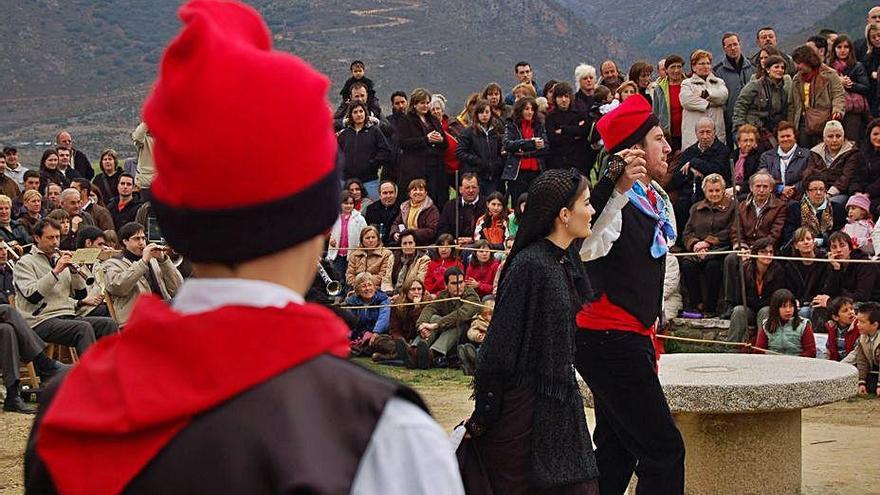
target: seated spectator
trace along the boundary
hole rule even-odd
[[[484,340],[494,311],[495,299],[490,296],[483,299],[483,306],[480,312],[472,320],[466,334],[467,342],[460,344],[458,348],[458,356],[463,373],[468,376],[472,376],[476,368],[478,349]]]
[[[60,147],[55,150],[58,156],[58,171],[64,176],[66,183],[65,188],[69,186],[72,181],[79,178],[83,178],[83,175],[79,171],[74,168],[72,161],[72,154],[70,149]]]
[[[769,350],[780,354],[816,358],[816,344],[810,321],[799,316],[797,310],[797,301],[792,293],[786,289],[778,289],[771,296],[768,316],[766,320],[759,322],[759,328],[756,341],[756,347]],[[765,353],[758,349],[758,353]]]
[[[832,120],[826,123],[823,135],[823,141],[812,148],[809,158],[807,167],[804,171],[804,177],[819,175],[829,187],[828,194],[832,202],[841,205],[845,203],[848,196],[852,191],[851,185],[860,165],[860,154],[853,142],[845,139],[843,127],[840,122]]]
[[[521,194],[516,200],[512,211],[508,216],[508,226],[509,238],[516,236],[521,217],[525,209],[528,196],[528,192]]]
[[[357,179],[362,191],[363,197],[375,197],[378,192],[378,177],[380,168],[389,164],[392,158],[389,143],[380,128],[369,119],[366,105],[359,102],[354,102],[347,108],[347,125],[337,133],[337,140],[339,148],[343,155],[343,177],[347,180]],[[368,205],[362,203],[355,192],[346,187],[356,196],[356,209],[363,212],[362,208]]]
[[[447,366],[447,358],[454,349],[470,324],[470,320],[478,313],[480,300],[475,291],[464,286],[464,274],[459,266],[453,266],[444,273],[445,290],[439,293],[436,301],[424,308],[417,323],[418,335],[415,340],[415,345],[408,346],[403,356],[406,367],[416,367],[423,369]],[[464,302],[456,298],[463,299],[471,303]]]
[[[81,206],[81,193],[76,189],[71,187],[62,191],[60,206],[69,214],[71,223],[71,231],[74,235],[79,230],[80,226],[97,226],[97,223],[89,213],[82,211]]]
[[[444,206],[440,218],[438,230],[438,234],[450,234],[455,238],[458,246],[462,247],[474,243],[473,233],[478,218],[484,214],[486,210],[485,202],[481,200],[479,180],[473,173],[466,173],[461,176],[458,197],[449,200]]]
[[[80,195],[80,211],[91,215],[97,227],[103,230],[113,230],[115,227],[111,213],[100,203],[98,194],[93,194],[92,188],[92,184],[85,179],[80,178],[72,181],[71,187],[79,191]]]
[[[776,182],[775,194],[785,200],[799,199],[804,190],[802,182],[804,169],[806,169],[810,154],[810,150],[802,147],[797,144],[795,127],[787,121],[783,121],[778,124],[776,135],[779,147],[767,151],[762,154],[759,161],[759,168],[767,169]]]
[[[372,225],[378,228],[383,245],[392,245],[394,241],[391,235],[393,223],[400,211],[397,201],[397,186],[392,180],[383,180],[379,186],[379,200],[369,204],[366,208],[365,219],[367,224]]]
[[[687,223],[690,210],[693,205],[704,199],[702,184],[703,178],[711,174],[719,175],[726,181],[730,174],[729,153],[727,146],[716,137],[714,122],[705,116],[696,121],[695,131],[698,141],[684,150],[679,160],[680,166],[672,172],[672,176],[666,190],[671,193],[677,193],[677,198],[673,204],[679,236]]]
[[[364,182],[356,178],[346,180],[342,189],[348,191],[351,195],[355,203],[355,209],[363,214],[365,213],[365,210],[372,202],[364,186]]]
[[[867,396],[869,392],[880,398],[880,383],[878,383],[878,371],[880,371],[880,338],[876,338],[880,328],[880,304],[872,301],[858,305],[857,314],[857,322],[859,334],[859,338],[854,350],[842,361],[854,365],[858,371],[858,395]]]
[[[40,161],[39,174],[40,172],[40,192],[47,192],[48,184],[54,184],[59,185],[62,189],[70,184],[69,183],[63,173],[58,170],[59,159],[57,151],[53,149],[49,149],[44,151]]]
[[[42,195],[36,190],[26,190],[22,196],[22,200],[24,211],[18,218],[20,225],[25,228],[29,236],[33,234],[33,227],[43,218],[43,206]]]
[[[663,320],[662,324],[678,316],[684,306],[680,289],[681,283],[680,265],[678,257],[674,256],[666,256],[665,263],[664,283],[662,308],[663,312],[662,316]]]
[[[681,257],[680,268],[688,294],[688,303],[685,307],[687,312],[696,312],[708,314],[716,314],[720,291],[723,279],[723,255],[706,255],[711,251],[730,250],[730,229],[734,214],[734,207],[731,200],[725,194],[725,180],[720,174],[710,174],[702,179],[702,189],[706,198],[693,205],[683,233],[683,242],[686,250],[697,255]]]
[[[386,294],[378,290],[374,284],[371,275],[367,273],[362,273],[355,277],[353,294],[346,298],[345,303],[355,318],[355,322],[350,334],[351,355],[356,356],[372,356],[374,345],[379,341],[379,335],[388,333],[390,314],[389,298]],[[350,308],[358,306],[367,306],[363,308]]]
[[[855,247],[859,249],[867,255],[874,255],[875,251],[872,236],[875,226],[872,220],[869,212],[870,208],[870,201],[867,195],[860,193],[855,193],[849,199],[846,204],[846,208],[847,224],[843,227],[842,231],[848,234],[852,239]]]
[[[830,318],[825,325],[828,337],[826,345],[828,353],[828,360],[841,361],[852,352],[858,342],[859,332],[852,299],[845,297],[837,297],[829,301],[827,311]]]
[[[20,188],[14,179],[6,174],[6,160],[5,155],[0,154],[0,194],[4,194],[8,197],[13,198],[17,197],[20,193]]]
[[[474,120],[460,133],[456,154],[460,164],[462,176],[469,173],[476,174],[479,180],[480,193],[485,196],[497,190],[500,175],[503,165],[503,159],[501,155],[504,129],[503,124],[493,116],[491,104],[486,100],[478,100],[474,107]]]
[[[757,128],[749,124],[744,124],[737,129],[737,152],[733,155],[734,167],[734,173],[733,182],[730,186],[729,193],[731,197],[735,194],[738,199],[745,199],[748,187],[746,182],[759,168],[759,163],[760,157],[764,150],[759,146],[759,134]]]
[[[45,218],[57,221],[61,228],[60,233],[60,241],[59,248],[65,250],[75,250],[75,240],[76,234],[71,231],[70,216],[65,209],[58,208],[51,211]]]
[[[125,325],[137,299],[142,294],[152,294],[166,301],[171,301],[183,283],[183,277],[174,265],[163,246],[151,243],[147,244],[143,226],[135,222],[124,224],[117,234],[124,247],[120,256],[106,260],[103,265],[106,275],[106,291],[111,296],[119,326]]]
[[[341,275],[347,274],[347,260],[349,253],[358,247],[361,232],[367,226],[363,216],[354,207],[354,201],[349,191],[343,190],[340,194],[341,214],[331,229],[328,244],[329,248],[326,255],[326,259],[333,262],[335,271]]]
[[[116,151],[109,148],[102,151],[100,161],[101,173],[95,176],[92,182],[95,187],[99,190],[107,202],[113,198],[118,195],[118,182],[123,170],[119,165]]]
[[[395,259],[392,270],[392,279],[394,283],[394,293],[401,294],[404,287],[408,286],[413,280],[418,280],[424,286],[425,277],[431,260],[425,251],[417,249],[414,231],[406,230],[400,233],[400,245],[401,249],[395,251]]]
[[[791,253],[792,257],[806,258],[802,260],[787,260],[782,262],[785,269],[786,279],[786,287],[792,291],[800,303],[799,313],[801,317],[810,318],[812,314],[813,300],[822,290],[829,268],[828,263],[813,260],[820,255],[820,253],[811,230],[806,227],[801,227],[795,230],[791,247]]]
[[[61,185],[54,183],[49,183],[45,189],[46,207],[47,212],[61,207],[60,200],[61,194],[63,189]]]
[[[475,240],[487,240],[492,249],[503,249],[503,244],[509,233],[507,226],[508,213],[504,203],[504,197],[500,192],[496,192],[489,195],[486,199],[486,213],[477,219],[473,236]]]
[[[464,268],[458,256],[458,250],[456,246],[454,238],[448,234],[443,234],[438,238],[436,243],[439,247],[435,250],[431,260],[428,264],[426,274],[424,279],[425,285],[425,289],[430,293],[435,295],[446,289],[444,275],[449,268],[454,267],[458,267],[463,272]]]
[[[786,219],[781,241],[784,251],[791,244],[794,232],[798,228],[802,226],[808,228],[819,246],[827,246],[828,237],[831,233],[840,229],[846,223],[846,214],[843,208],[838,204],[831,202],[828,197],[825,183],[821,176],[815,175],[802,180],[807,192],[800,201],[791,201],[787,207]]]
[[[392,274],[394,259],[392,252],[382,246],[377,228],[373,226],[367,226],[360,231],[360,247],[349,254],[347,270],[345,276],[348,287],[355,287],[354,281],[356,277],[362,273],[367,273],[371,275],[374,286],[379,290],[389,293],[393,291]]]
[[[404,230],[412,230],[416,238],[417,245],[430,245],[436,238],[440,214],[427,192],[425,179],[413,179],[408,186],[409,200],[402,203],[400,207],[400,212],[394,222],[392,238],[399,242],[400,233]]]
[[[399,294],[393,297],[389,322],[389,330],[387,335],[380,335],[375,341],[373,346],[374,350],[373,360],[379,362],[397,359],[405,350],[408,345],[413,342],[417,335],[416,325],[421,314],[424,304],[410,304],[414,303],[426,303],[434,298],[424,290],[424,285],[419,279],[412,279],[405,284]]]
[[[774,245],[778,243],[781,237],[785,219],[785,203],[772,195],[774,180],[766,170],[760,170],[749,178],[750,195],[738,204],[733,223],[730,229],[730,235],[731,243],[734,249],[748,249],[759,239],[766,237],[771,238]],[[739,268],[740,258],[735,254],[730,254],[725,257],[724,266],[725,297],[729,312],[741,296],[741,291],[739,285]],[[730,313],[726,312],[723,317],[730,317]]]
[[[113,319],[101,317],[76,317],[74,303],[87,297],[86,282],[80,273],[71,267],[71,252],[57,254],[62,226],[49,218],[38,223],[34,230],[34,245],[30,253],[26,254],[14,265],[14,279],[16,290],[16,309],[21,313],[25,320],[44,341],[65,346],[74,346],[81,357],[98,338],[117,333],[119,328]]]
[[[117,232],[126,223],[135,221],[137,211],[142,204],[140,200],[134,196],[134,178],[129,174],[123,172],[120,176],[117,187],[118,195],[109,202],[106,208],[110,211]]]
[[[743,266],[746,294],[746,303],[733,308],[731,316],[728,337],[729,342],[745,342],[750,340],[747,332],[748,328],[762,322],[767,318],[771,295],[777,290],[785,287],[785,275],[781,264],[773,260],[774,251],[774,241],[770,238],[762,238],[751,245],[750,252],[754,257],[746,259]]]
[[[572,107],[573,88],[567,83],[563,82],[557,84],[552,90],[555,107],[547,116],[546,122],[547,134],[550,145],[550,151],[546,159],[548,169],[559,168],[575,168],[585,175],[589,171],[591,150],[588,139],[588,134],[591,127],[586,112],[582,113],[575,111]]]
[[[31,237],[26,228],[17,221],[12,219],[12,201],[8,196],[0,194],[0,239],[14,249],[19,257],[24,254],[24,250],[23,246],[31,243]]]
[[[873,264],[840,262],[847,260],[864,260],[868,257],[860,250],[852,248],[852,239],[844,232],[834,232],[829,239],[829,253],[828,257],[832,262],[821,293],[814,298],[814,306],[825,309],[830,299],[839,296],[848,297],[857,302],[865,302],[870,301],[877,277],[877,267]]]
[[[100,260],[93,265],[80,266],[80,270],[86,275],[87,297],[79,301],[76,307],[78,316],[94,316],[111,317],[109,309],[104,300],[104,292],[105,280],[101,283],[97,283],[96,273],[105,273],[105,264]],[[100,228],[93,226],[85,226],[78,231],[76,238],[76,249],[87,249],[91,248],[108,249],[104,233]]]
[[[467,287],[475,290],[481,298],[493,294],[493,284],[499,266],[499,262],[492,255],[488,241],[481,240],[476,242],[474,246],[476,250],[474,254],[470,259],[465,275],[465,284]]]

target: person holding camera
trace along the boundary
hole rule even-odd
[[[136,222],[130,222],[122,226],[118,233],[119,240],[123,245],[122,254],[106,261],[105,265],[106,279],[106,289],[111,297],[119,325],[123,326],[127,321],[136,300],[142,294],[152,293],[169,302],[183,283],[183,277],[174,265],[167,253],[167,248],[152,242],[148,244],[142,225]]]

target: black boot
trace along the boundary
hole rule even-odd
[[[55,360],[48,358],[44,352],[40,352],[32,361],[36,372],[40,378],[41,382],[46,383],[58,374],[71,368],[71,365],[67,365]]]
[[[6,388],[6,397],[4,401],[3,410],[9,412],[14,412],[26,414],[36,414],[36,406],[25,402],[20,395],[20,382],[18,381]]]

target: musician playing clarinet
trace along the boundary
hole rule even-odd
[[[30,252],[21,257],[12,270],[16,296],[16,307],[27,322],[45,342],[76,348],[80,357],[99,338],[119,332],[114,319],[103,317],[76,317],[76,302],[87,297],[86,281],[80,268],[71,263],[72,253],[57,250],[60,242],[61,224],[51,219],[42,219],[34,226],[34,244]]]

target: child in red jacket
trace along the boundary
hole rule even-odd
[[[853,299],[840,295],[829,302],[827,309],[831,319],[824,324],[828,335],[826,346],[829,360],[840,361],[848,355],[855,347],[859,337],[858,324],[855,315]]]
[[[489,243],[485,240],[480,240],[475,243],[476,250],[470,262],[465,275],[465,285],[473,289],[477,292],[481,299],[488,295],[493,294],[495,276],[499,266],[499,262],[495,260],[491,253]]]
[[[437,240],[437,255],[429,262],[424,282],[425,290],[435,296],[445,288],[444,273],[449,268],[456,265],[464,271],[464,267],[458,257],[458,251],[454,237],[450,234],[441,234]]]

